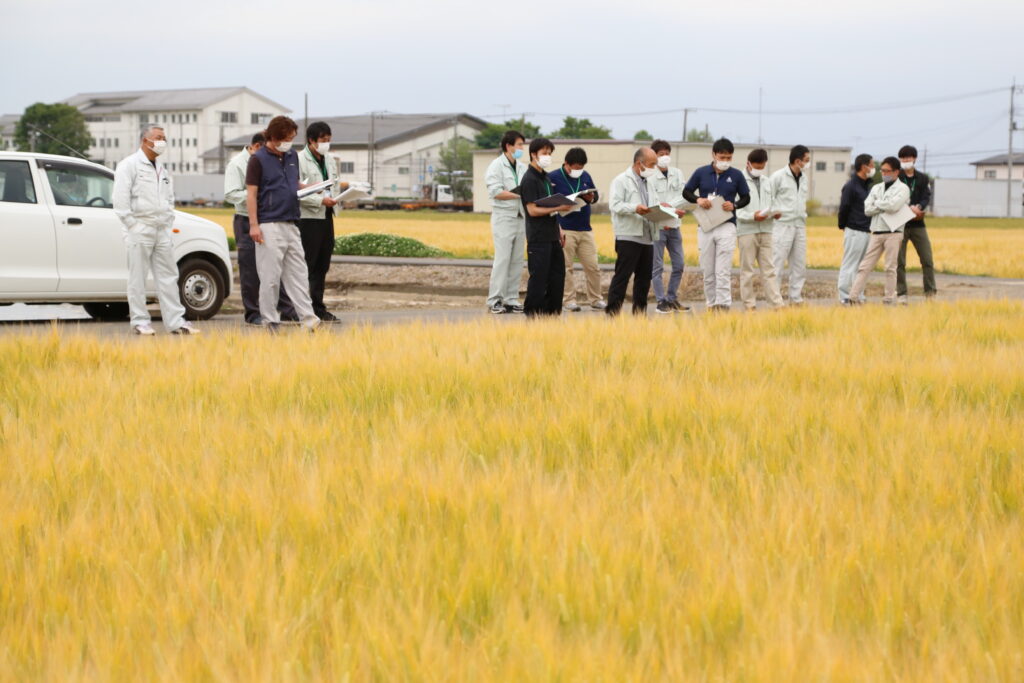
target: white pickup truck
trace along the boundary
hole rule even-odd
[[[31,304],[73,303],[82,305],[92,317],[107,320],[127,320],[127,261],[120,222],[112,210],[113,171],[97,164],[65,156],[0,151],[0,306],[20,302]],[[179,270],[179,288],[187,319],[208,319],[217,313],[232,287],[232,269],[226,234],[222,228],[211,221],[176,211],[171,235]],[[157,294],[150,278],[148,290],[151,297]]]

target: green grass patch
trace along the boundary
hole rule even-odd
[[[334,255],[349,255],[418,258],[451,258],[453,254],[425,244],[415,239],[388,234],[370,233],[361,233],[352,235],[343,235],[335,240]]]

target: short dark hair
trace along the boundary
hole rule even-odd
[[[872,162],[873,157],[869,154],[860,154],[855,158],[853,170],[855,174],[864,166]]]
[[[519,132],[515,130],[507,130],[502,136],[500,142],[500,148],[503,153],[506,151],[506,147],[511,145],[514,146],[518,140],[525,140],[524,136]]]
[[[749,153],[747,160],[751,163],[766,163],[768,159],[767,151],[762,148],[756,148]]]
[[[715,141],[713,144],[712,150],[713,154],[724,153],[732,154],[735,150],[732,142],[728,139],[723,137]]]
[[[915,146],[909,145],[905,145],[901,147],[897,155],[900,158],[912,157],[917,160],[918,156],[918,152]]]
[[[899,159],[892,156],[884,158],[880,165],[889,165],[892,170],[896,171],[900,170],[901,166]]]
[[[298,127],[294,120],[286,116],[280,115],[272,118],[268,124],[264,134],[267,140],[283,140],[293,133],[297,132]]]
[[[317,121],[312,123],[307,127],[306,134],[306,138],[307,142],[320,140],[318,139],[325,135],[332,135],[331,129],[327,123],[322,121]]]
[[[662,151],[666,151],[670,152],[671,148],[670,144],[666,141],[662,139],[657,139],[651,143],[650,147],[656,154]]]
[[[580,147],[575,147],[570,149],[569,149],[565,156],[565,163],[569,165],[580,164],[584,165],[587,164],[588,160],[585,150]]]
[[[266,142],[266,138],[263,132],[256,132],[252,137],[250,143],[252,145],[261,145]]]
[[[803,145],[797,145],[791,148],[789,156],[789,163],[792,163],[797,160],[802,160],[805,155],[809,154],[809,148]]]
[[[532,140],[529,146],[529,152],[531,156],[537,153],[543,149],[548,148],[554,152],[555,146],[548,138],[543,137],[539,137]]]

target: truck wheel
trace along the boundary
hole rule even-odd
[[[100,321],[115,322],[120,322],[128,319],[129,315],[129,307],[127,302],[92,302],[81,304],[86,312],[93,318]]]
[[[179,263],[179,291],[181,301],[186,311],[185,316],[188,320],[206,320],[212,317],[220,310],[225,296],[225,285],[222,275],[214,265],[202,259],[192,258]]]

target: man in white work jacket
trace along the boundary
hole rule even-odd
[[[501,139],[501,154],[490,163],[485,175],[485,182],[492,204],[491,223],[494,246],[494,254],[487,303],[488,309],[494,314],[523,313],[523,307],[518,300],[526,245],[526,226],[524,209],[519,195],[511,190],[519,190],[519,185],[528,168],[527,164],[521,161],[524,151],[524,138],[520,132],[508,130]]]
[[[127,294],[130,312],[130,324],[136,334],[150,336],[155,334],[146,305],[146,280],[148,271],[152,271],[157,290],[163,324],[172,334],[195,334],[199,331],[184,319],[185,310],[181,302],[178,284],[179,275],[170,234],[174,218],[173,182],[165,166],[158,159],[167,149],[164,129],[150,125],[144,132],[139,150],[121,161],[116,168],[113,195],[114,214],[122,221],[128,264]]]
[[[806,256],[807,242],[806,229],[807,211],[806,206],[809,194],[811,158],[808,148],[802,144],[790,149],[789,164],[771,175],[774,211],[779,214],[773,229],[773,258],[780,289],[785,265],[789,264],[788,293],[790,305],[803,305],[802,293],[806,277]]]

